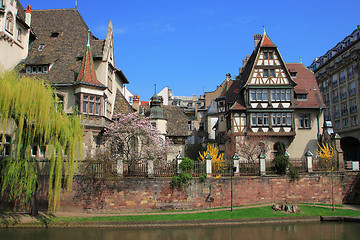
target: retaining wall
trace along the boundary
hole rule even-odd
[[[231,178],[222,178],[218,179],[208,178],[205,182],[201,182],[197,179],[193,179],[189,185],[182,190],[170,188],[171,178],[124,178],[112,184],[105,184],[101,182],[88,184],[81,178],[75,178],[72,192],[63,194],[59,211],[79,211],[126,212],[181,209],[197,209],[215,207],[229,207],[231,203]],[[292,181],[288,176],[237,177],[233,178],[233,206],[274,202],[290,202],[297,203],[302,202],[331,203],[331,173],[312,173],[301,175],[299,181]],[[340,204],[345,203],[360,204],[360,172],[339,172],[334,174],[334,189],[335,203]],[[45,194],[40,197],[44,198]]]

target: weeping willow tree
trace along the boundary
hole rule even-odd
[[[82,152],[82,148],[83,126],[78,115],[67,115],[57,104],[56,95],[53,89],[42,80],[26,77],[21,77],[14,71],[0,72],[0,133],[4,133],[13,121],[15,126],[12,133],[12,146],[11,153],[7,158],[2,161],[1,182],[1,193],[8,195],[10,201],[20,200],[26,203],[31,202],[31,214],[37,214],[36,201],[36,194],[39,182],[41,166],[39,160],[33,157],[31,153],[32,144],[37,141],[40,146],[48,145],[46,155],[49,159],[47,171],[44,175],[48,177],[48,193],[49,211],[54,212],[60,200],[60,194],[63,187],[67,190],[71,190],[72,183],[76,162]],[[4,142],[5,134],[2,134],[2,140],[0,143]],[[3,144],[0,149],[4,147]]]

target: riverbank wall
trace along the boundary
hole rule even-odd
[[[227,207],[231,206],[231,178],[208,178],[202,183],[195,177],[189,185],[181,189],[171,187],[171,178],[123,178],[115,182],[87,181],[80,177],[76,177],[74,183],[72,192],[63,193],[59,209],[60,211],[91,212],[140,212],[149,211],[202,209],[207,208]],[[278,202],[297,203],[303,202],[324,203],[330,204],[332,200],[332,178],[330,172],[302,174],[299,180],[292,180],[286,176],[236,177],[232,179],[233,206]],[[337,172],[333,173],[334,198],[336,204],[348,203],[355,204],[360,204],[360,174],[357,170],[350,172]],[[46,197],[45,190],[40,197],[45,201]]]

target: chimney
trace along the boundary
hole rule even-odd
[[[31,24],[31,17],[32,9],[30,4],[29,4],[26,9],[25,22],[29,27]]]
[[[139,97],[138,95],[133,95],[133,103],[132,107],[137,111],[135,112],[139,112],[139,108],[140,104]]]
[[[261,40],[262,38],[262,34],[254,34],[254,42],[255,48],[256,48],[258,44]]]
[[[231,75],[232,74],[228,73],[226,75],[226,80],[229,81],[231,80]]]
[[[247,58],[243,59],[243,66],[244,68],[246,64],[250,57],[250,55],[246,55],[246,57]]]

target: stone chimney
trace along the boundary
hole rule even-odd
[[[137,111],[135,112],[139,112],[139,108],[140,104],[139,97],[138,95],[133,95],[133,103],[132,107]]]
[[[255,48],[256,48],[258,44],[261,40],[262,38],[262,34],[254,34],[254,42]]]
[[[246,64],[250,57],[250,55],[246,55],[246,57],[247,58],[243,59],[243,66],[244,68]]]

